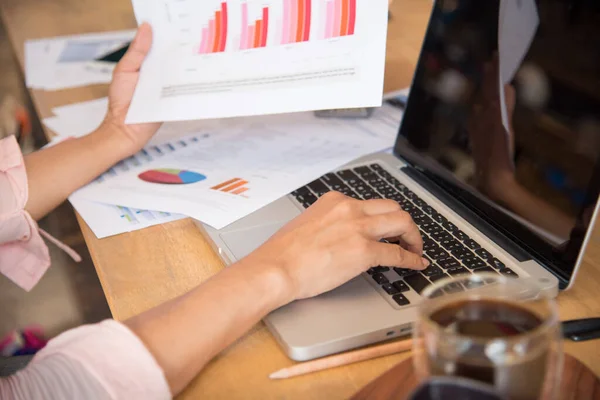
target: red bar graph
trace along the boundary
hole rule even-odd
[[[332,38],[354,35],[356,22],[356,0],[323,0],[322,7],[324,18],[324,33],[323,38],[327,39]]]
[[[228,10],[226,2],[222,2],[220,9],[215,11],[214,17],[209,20],[207,25],[202,30],[202,36],[198,52],[200,54],[207,54],[224,52],[226,47],[228,31]]]
[[[282,27],[282,37],[280,43],[285,44],[304,42],[309,40],[311,32],[312,4],[312,0],[284,0],[283,9],[283,17],[281,21]]]
[[[249,22],[249,9],[247,3],[242,3],[241,8],[242,24],[239,50],[244,50],[266,47],[268,42],[269,32],[269,25],[270,13],[268,7],[263,7],[260,11],[261,18],[257,19],[251,25]]]

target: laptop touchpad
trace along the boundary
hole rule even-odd
[[[222,239],[237,260],[239,260],[249,254],[265,242],[282,227],[288,222],[279,222],[246,229],[227,232],[220,235]]]
[[[300,214],[299,208],[292,203],[286,196],[244,218],[222,230],[219,235],[237,261],[249,254],[266,241],[276,232],[288,222],[295,217]]]

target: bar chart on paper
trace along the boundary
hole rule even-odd
[[[142,79],[135,99],[128,115],[128,122],[157,120],[170,121],[210,119],[342,108],[373,107],[381,104],[388,15],[388,3],[383,0],[154,0],[158,5],[147,12],[154,13],[158,34],[162,32],[163,41],[147,62],[148,79]],[[146,4],[145,0],[135,0],[140,4]]]
[[[249,182],[243,179],[239,178],[235,178],[228,180],[210,188],[213,190],[234,195],[241,195],[245,193],[249,190],[248,186],[247,186]]]
[[[194,54],[204,55],[234,51],[245,51],[254,49],[351,36],[355,34],[357,19],[357,0],[208,0],[204,1],[190,0],[172,0],[167,2],[170,17],[176,25],[181,27],[180,32],[185,39],[181,41],[192,46]]]
[[[200,54],[204,54],[224,52],[226,47],[228,32],[228,23],[229,19],[228,14],[228,6],[226,2],[222,2],[218,10],[215,11],[211,18],[202,29],[201,42],[197,52]]]

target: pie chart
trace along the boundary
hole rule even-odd
[[[138,175],[139,179],[146,182],[159,184],[182,185],[196,183],[205,180],[206,176],[195,172],[177,169],[153,169],[144,172]]]

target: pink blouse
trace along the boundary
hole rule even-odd
[[[15,137],[11,136],[0,141],[0,272],[27,291],[32,289],[42,277],[50,265],[49,252],[41,236],[42,235],[61,248],[77,261],[81,260],[80,256],[71,249],[38,228],[36,223],[24,209],[28,199],[28,192],[27,177],[23,157]]]
[[[25,369],[8,378],[0,378],[0,399],[7,400],[43,398],[48,399],[171,399],[170,390],[162,369],[140,339],[124,325],[116,321],[108,320],[98,324],[85,326],[65,332],[49,342],[47,346],[39,352]],[[27,291],[31,290],[43,275],[50,265],[49,251],[44,242],[42,236],[59,246],[77,260],[79,256],[69,248],[39,229],[36,223],[24,209],[28,198],[27,176],[21,151],[14,136],[0,140],[0,272]]]

